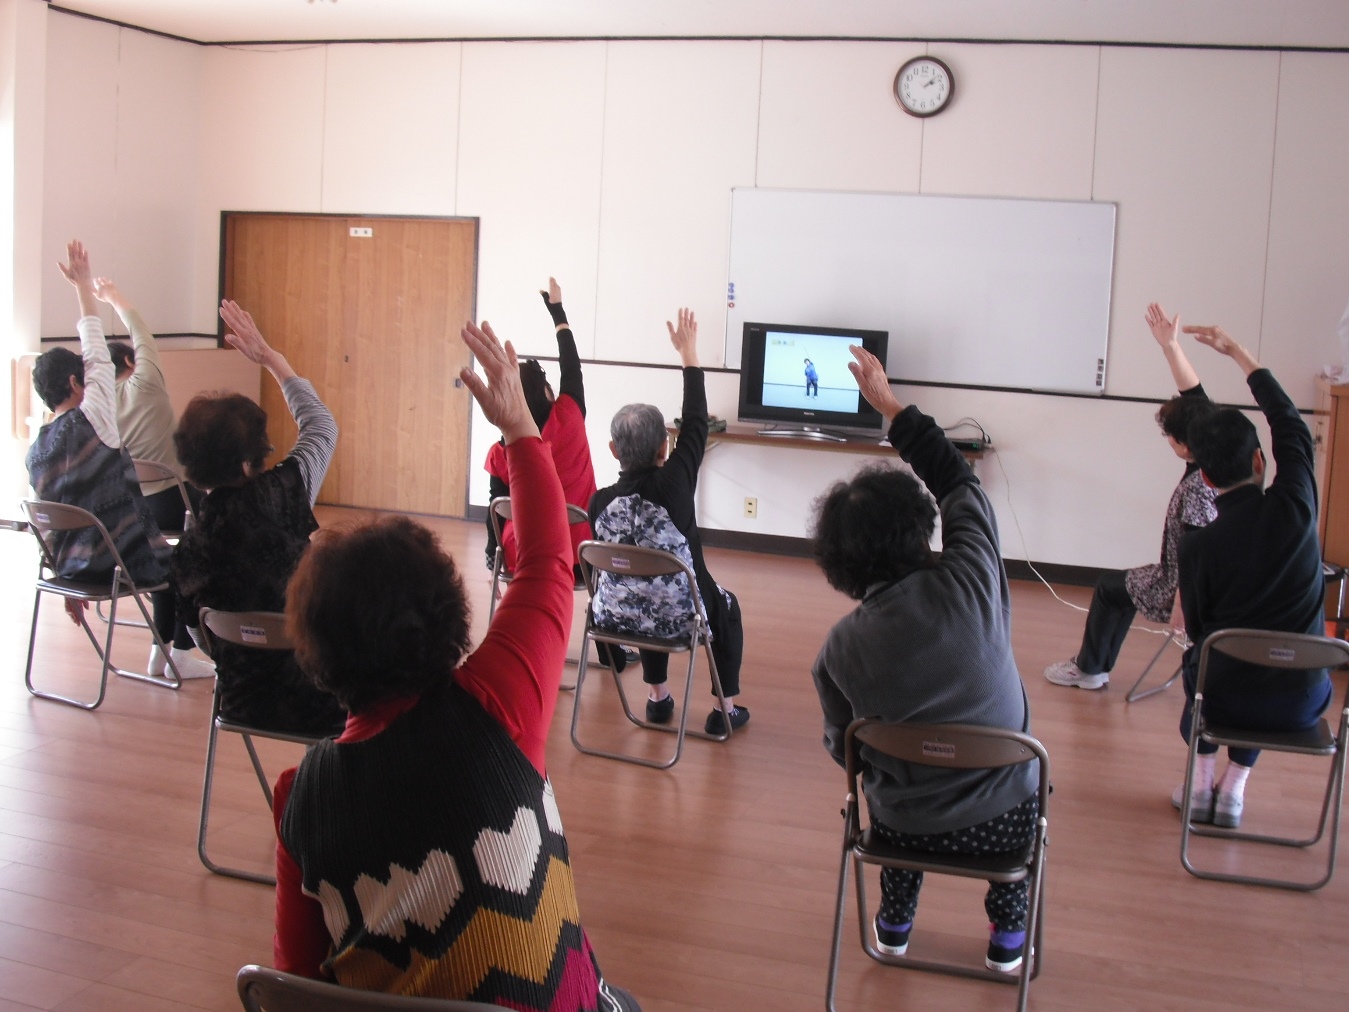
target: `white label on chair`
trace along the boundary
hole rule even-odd
[[[956,754],[956,748],[954,744],[940,742],[922,741],[922,753],[924,756],[947,759],[954,759]]]
[[[630,560],[622,557],[613,557],[611,560],[612,567],[617,570],[630,570]]]
[[[50,519],[48,514],[37,512],[35,515],[38,521],[45,524],[50,523]]]
[[[262,627],[241,625],[239,628],[240,639],[245,643],[254,644],[267,644],[267,638],[266,630]]]
[[[1294,649],[1283,647],[1274,647],[1270,648],[1268,656],[1273,661],[1292,662],[1296,655]]]

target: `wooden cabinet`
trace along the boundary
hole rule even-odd
[[[1316,476],[1320,501],[1319,531],[1325,560],[1341,566],[1349,566],[1349,384],[1332,384],[1322,378],[1317,380],[1317,404],[1312,427],[1316,450]]]

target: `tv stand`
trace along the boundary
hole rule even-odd
[[[819,442],[844,443],[849,441],[848,437],[841,433],[825,429],[806,427],[766,427],[758,430],[757,435],[765,437],[780,438],[784,439],[811,440]]]

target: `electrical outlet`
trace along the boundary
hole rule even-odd
[[[373,237],[373,227],[349,227],[349,236],[356,238],[369,238]]]
[[[758,502],[756,497],[745,497],[744,502],[744,515],[746,518],[757,519]]]

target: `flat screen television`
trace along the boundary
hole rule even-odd
[[[847,366],[853,359],[848,347],[858,344],[885,363],[889,332],[857,329],[744,322],[737,420],[765,424],[759,434],[842,441],[851,436],[880,435],[884,418],[864,400]]]

